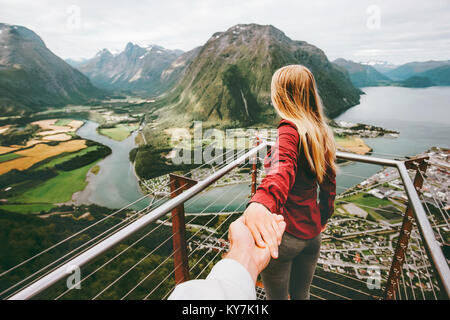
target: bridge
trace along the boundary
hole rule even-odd
[[[166,299],[177,284],[192,279],[204,278],[215,263],[221,259],[228,250],[227,234],[230,223],[240,215],[264,174],[260,162],[272,141],[259,139],[252,148],[233,151],[232,161],[215,162],[216,158],[182,174],[170,174],[167,183],[152,192],[164,195],[155,199],[149,194],[112,213],[108,214],[14,266],[0,273],[0,298],[13,300],[34,299]],[[406,158],[395,155],[367,156],[338,152],[337,157],[340,162],[351,163],[355,162],[392,168],[401,182],[401,186],[388,184],[390,189],[404,193],[404,199],[392,198],[391,205],[384,207],[359,200],[372,197],[375,184],[359,184],[350,190],[346,187],[338,186],[342,191],[336,199],[336,210],[323,236],[322,248],[311,290],[311,299],[398,299],[448,299],[450,294],[450,271],[447,258],[449,232],[448,211],[441,200],[433,194],[425,195],[424,186],[429,185],[427,172],[434,164],[428,157]],[[234,187],[225,178],[237,173],[250,176],[242,181],[247,187],[233,195],[222,192],[199,212],[185,213],[196,203],[200,203],[212,188],[223,186]],[[389,217],[392,219],[374,219],[346,211],[344,204],[352,203],[365,212]],[[257,281],[257,299],[265,299],[263,284]],[[448,176],[448,167],[438,162],[438,169]],[[227,195],[230,199],[218,211],[217,207]],[[370,178],[350,173],[339,173],[362,179]],[[144,204],[143,209],[132,209],[139,203]],[[361,197],[357,202],[355,195]]]

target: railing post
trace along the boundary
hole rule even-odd
[[[186,237],[185,220],[184,203],[176,207],[171,211],[172,215],[173,248],[174,256],[174,262],[175,284],[179,284],[189,280],[189,267],[187,250]],[[181,176],[173,174],[169,174],[170,180],[170,197],[174,198],[197,183],[197,181]]]
[[[396,297],[396,290],[405,260],[405,256],[413,224],[414,217],[412,205],[408,202],[404,216],[392,262],[384,294],[384,300],[394,300]],[[416,172],[413,184],[417,192],[419,192],[423,185],[423,179],[422,175],[427,171],[427,161],[424,161],[429,157],[423,157],[425,158],[413,159],[405,161],[405,166],[409,169],[415,169]]]
[[[251,175],[251,198],[256,193],[257,185],[257,166],[258,154],[255,154],[254,158],[253,159]],[[256,137],[256,147],[259,146],[260,141],[258,137]]]

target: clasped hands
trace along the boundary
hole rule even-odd
[[[271,257],[278,258],[278,250],[286,225],[283,216],[279,215],[273,214],[264,206],[258,203],[251,203],[247,208],[242,216],[235,221],[230,226],[229,231],[230,249],[227,258],[236,260],[240,263],[248,270],[255,282],[258,275],[268,264]]]

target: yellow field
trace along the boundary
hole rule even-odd
[[[33,139],[35,140],[33,140],[27,141],[26,145],[25,146],[21,145],[2,146],[0,146],[0,155],[6,153],[29,147],[30,147],[33,145],[40,143],[42,143],[42,141]]]
[[[20,149],[21,148],[8,147],[0,146],[0,155],[6,153],[16,150]]]
[[[22,155],[22,157],[9,161],[3,163],[0,167],[0,175],[10,171],[14,169],[23,170],[27,169],[33,165],[50,157],[58,155],[64,152],[74,152],[86,148],[86,140],[70,140],[72,141],[63,142],[55,146],[51,146],[44,144],[38,144],[31,148],[25,150],[17,151],[16,154]]]
[[[2,134],[2,133],[7,131],[11,126],[12,125],[4,125],[6,126],[1,126],[0,129],[0,134]]]
[[[346,152],[349,152],[358,154],[362,155],[366,154],[371,151],[371,149],[361,138],[353,137],[347,137],[343,138],[335,138],[338,150]]]
[[[43,140],[48,141],[67,141],[73,138],[70,135],[63,133],[60,134],[50,135],[43,137]]]
[[[70,128],[67,128],[65,129],[51,130],[47,131],[43,131],[36,133],[40,136],[49,136],[53,135],[66,133],[71,131]]]
[[[38,121],[31,123],[34,125],[39,125],[42,130],[51,131],[64,132],[68,132],[77,130],[83,123],[83,121],[75,120],[73,120],[69,123],[65,125],[58,125],[54,124],[60,119],[51,119],[47,120],[44,120]]]
[[[26,142],[25,146],[21,145],[12,145],[8,147],[10,148],[21,149],[30,147],[37,144],[42,143],[42,141],[40,140],[33,139]]]
[[[66,133],[70,132],[74,132],[83,125],[83,121],[73,120],[66,124],[62,125],[55,125],[60,120],[56,119],[45,120],[38,121],[31,123],[34,125],[38,125],[43,131],[36,133],[40,136],[45,136],[44,140],[51,141],[66,141],[71,139]]]

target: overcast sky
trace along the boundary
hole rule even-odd
[[[205,43],[214,32],[223,31],[238,23],[270,24],[282,30],[290,39],[306,41],[321,48],[331,61],[339,57],[364,62],[378,60],[399,64],[411,61],[442,60],[450,59],[450,0],[370,0],[327,0],[289,0],[132,0],[124,1],[102,0],[0,0],[0,22],[25,26],[36,32],[53,52],[63,58],[91,57],[104,47],[112,51],[122,50],[128,41],[141,45],[158,44],[171,49],[189,50]]]

